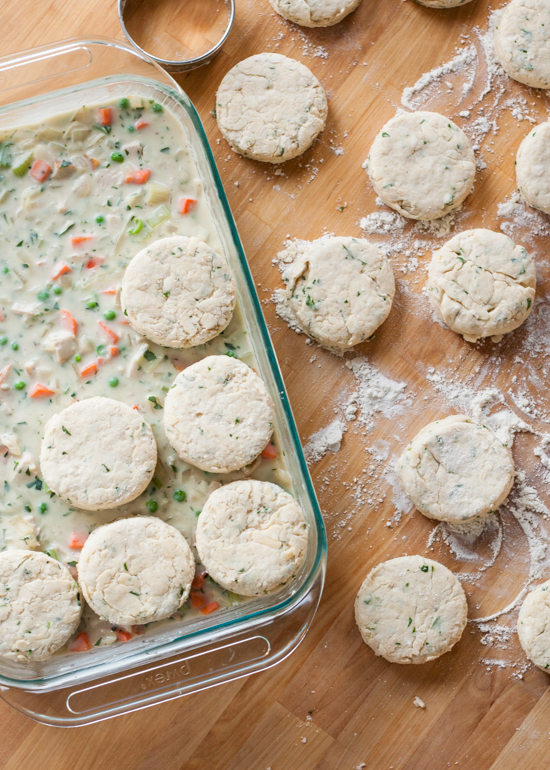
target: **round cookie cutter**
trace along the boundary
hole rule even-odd
[[[169,60],[158,57],[140,47],[131,36],[126,28],[125,19],[125,11],[128,0],[118,0],[118,14],[122,30],[127,40],[137,49],[169,72],[177,73],[186,72],[210,63],[221,49],[228,37],[234,21],[235,13],[235,0],[225,0],[228,16],[227,25],[220,39],[207,51],[193,58],[184,60]]]

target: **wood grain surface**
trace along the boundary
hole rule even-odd
[[[416,272],[403,272],[407,254],[394,255],[399,289],[391,316],[374,339],[357,350],[393,380],[406,381],[411,403],[397,419],[378,415],[370,432],[352,422],[338,454],[329,454],[311,469],[327,524],[329,549],[327,581],[321,605],[309,634],[292,658],[263,674],[98,725],[67,731],[36,725],[0,702],[0,767],[4,770],[279,770],[438,770],[532,770],[550,767],[550,698],[547,675],[531,666],[523,670],[524,657],[515,636],[501,649],[482,644],[482,633],[471,623],[454,651],[425,666],[390,666],[362,643],[353,620],[353,598],[365,574],[377,561],[407,553],[425,553],[472,580],[465,582],[472,618],[491,614],[514,599],[527,580],[530,560],[525,539],[511,513],[503,512],[504,546],[493,567],[481,572],[475,562],[458,562],[445,544],[426,545],[434,524],[415,511],[392,523],[395,502],[379,461],[374,471],[372,449],[383,441],[389,459],[427,422],[455,411],[425,376],[430,365],[450,379],[479,387],[520,388],[535,396],[542,412],[550,410],[544,379],[549,339],[540,336],[548,306],[547,239],[533,236],[540,276],[533,323],[497,344],[472,345],[435,323],[422,294],[429,244]],[[197,107],[205,125],[262,299],[302,438],[331,422],[347,392],[355,387],[353,375],[342,360],[308,343],[277,318],[270,294],[282,283],[272,260],[287,235],[315,239],[325,231],[360,236],[359,219],[376,209],[375,196],[361,167],[376,132],[400,104],[402,91],[428,70],[452,58],[463,34],[482,52],[474,27],[486,30],[489,0],[477,0],[459,9],[438,12],[404,0],[364,0],[358,10],[339,25],[325,30],[302,30],[275,16],[267,0],[238,0],[235,27],[222,53],[210,66],[177,78]],[[282,171],[235,156],[221,138],[213,116],[215,90],[225,72],[239,60],[265,49],[291,55],[309,65],[328,91],[330,112],[327,128],[316,145],[301,158],[284,164]],[[1,0],[0,55],[74,36],[94,34],[121,38],[114,0]],[[531,125],[504,108],[483,142],[482,153],[488,166],[479,176],[455,228],[498,227],[497,204],[515,189],[513,166],[516,147]],[[220,25],[204,24],[195,36],[188,30],[192,12],[185,1],[140,2],[142,17],[134,28],[161,52],[164,46],[200,46]],[[460,81],[455,74],[429,104],[468,126],[457,114],[474,103],[484,84],[482,56],[474,92],[460,102]],[[544,501],[547,497],[533,450],[535,438],[521,434],[514,447],[515,459]],[[527,97],[532,114],[546,117],[547,96],[508,81],[503,99]],[[514,613],[498,620],[502,626],[514,629]],[[416,695],[426,703],[425,710],[412,705]],[[493,103],[498,91],[496,86],[483,103]],[[532,416],[530,423],[542,430],[545,423]],[[539,348],[529,344],[539,329]],[[220,13],[220,3],[212,0],[212,13]],[[147,24],[156,7],[161,16]],[[486,555],[487,544],[479,543],[479,552]]]

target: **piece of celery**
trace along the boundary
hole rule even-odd
[[[16,176],[21,177],[25,175],[31,164],[33,159],[33,152],[31,151],[18,156],[13,160],[12,171]]]

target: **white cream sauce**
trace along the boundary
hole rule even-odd
[[[239,307],[227,329],[208,344],[184,351],[161,348],[132,331],[121,311],[119,297],[122,274],[131,257],[154,239],[174,234],[198,236],[219,252],[223,251],[185,134],[177,119],[160,105],[137,96],[57,116],[42,124],[3,132],[0,136],[0,447],[0,483],[4,486],[0,507],[0,548],[30,548],[46,551],[76,570],[80,549],[71,547],[71,540],[83,540],[95,527],[121,517],[153,513],[177,528],[193,543],[197,518],[210,489],[220,479],[243,478],[244,472],[217,477],[181,462],[165,439],[162,421],[164,397],[179,370],[208,354],[229,354],[255,366]],[[41,477],[38,461],[42,436],[47,419],[76,400],[104,395],[134,406],[153,429],[160,456],[152,485],[134,502],[109,511],[90,513],[75,508],[49,492]],[[110,644],[122,636],[86,608],[82,625],[65,649]],[[214,601],[222,607],[242,601],[207,579],[201,591],[194,591],[196,609],[187,602],[177,616],[193,617]],[[289,479],[282,459],[259,459],[249,471],[254,478],[272,481],[288,489]],[[193,200],[184,214],[184,199]],[[71,317],[77,325],[73,335]]]

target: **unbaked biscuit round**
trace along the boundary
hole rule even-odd
[[[391,662],[405,664],[421,664],[437,658],[450,650],[461,637],[467,622],[467,603],[465,593],[459,581],[446,567],[435,561],[417,555],[395,558],[377,565],[368,575],[361,586],[355,602],[355,618],[363,640],[379,655]]]
[[[509,76],[522,83],[537,88],[550,88],[550,0],[512,0],[505,8],[495,30],[494,39],[495,52],[501,64]]]
[[[43,661],[63,646],[78,626],[82,611],[78,586],[65,566],[44,553],[15,549],[10,549],[0,554],[0,656],[19,662]]]
[[[410,443],[398,462],[398,476],[404,491],[418,509],[428,518],[455,523],[461,523],[477,518],[497,509],[504,501],[512,488],[515,472],[512,454],[486,426],[477,425],[464,415],[452,415],[444,419],[431,423],[421,430]]]
[[[311,28],[331,26],[339,22],[358,7],[362,0],[269,0],[274,10],[286,19],[299,25]]]
[[[93,397],[73,404],[52,417],[46,425],[40,456],[40,465],[44,479],[52,491],[68,502],[82,509],[94,511],[117,507],[131,501],[143,492],[153,477],[157,456],[157,447],[151,428],[136,411],[120,401],[102,397]]]
[[[455,7],[468,4],[472,0],[416,0],[416,2],[425,6],[432,8],[443,9]]]
[[[517,630],[520,643],[528,658],[537,666],[543,670],[550,672],[550,580],[536,587],[527,595],[520,609],[517,624]]]
[[[550,165],[550,122],[545,122],[532,129],[523,140],[518,151],[516,161],[516,178],[519,191],[526,202],[532,206],[550,215],[550,181],[548,177],[548,169]]]
[[[312,242],[294,241],[277,257],[284,263],[290,263],[282,275],[287,287],[289,306],[298,324],[304,332],[326,347],[342,352],[370,337],[387,317],[391,309],[395,288],[393,272],[389,261],[378,248],[366,240],[347,237],[325,236]]]
[[[490,337],[497,343],[504,334],[518,328],[530,314],[535,297],[536,275],[534,262],[528,252],[504,234],[484,229],[476,229],[459,233],[434,253],[428,270],[427,291],[433,310],[452,330],[462,335],[467,341],[474,342],[479,338]]]
[[[207,357],[183,370],[176,378],[165,399],[164,408],[164,425],[167,439],[181,459],[203,470],[216,473],[226,473],[243,468],[252,461],[264,450],[273,433],[274,409],[273,402],[261,378],[247,365],[235,358],[220,355]]]
[[[475,176],[475,158],[470,142],[462,130],[446,117],[435,112],[402,112],[386,123],[375,139],[366,162],[366,167],[375,190],[385,203],[408,218],[420,220],[432,220],[443,216],[460,206],[472,190]]]
[[[231,320],[236,301],[235,286],[226,260],[196,237],[173,236],[157,240],[135,255],[126,269],[122,280],[121,303],[130,324],[136,331],[159,345],[175,348],[186,348],[204,344],[225,329]]]
[[[280,163],[302,154],[312,143],[325,126],[327,115],[327,100],[325,92],[318,80],[307,67],[295,60],[276,53],[262,53],[250,57],[237,64],[226,74],[219,87],[216,102],[216,116],[221,133],[235,151],[250,158],[271,163]]]
[[[254,480],[240,480],[229,484],[214,491],[203,506],[196,531],[196,544],[200,559],[212,579],[224,588],[238,594],[249,596],[269,594],[289,581],[296,573],[305,555],[307,546],[307,526],[301,509],[293,497],[275,484]]]
[[[118,520],[94,530],[84,545],[78,565],[79,580],[84,598],[96,614],[112,623],[126,627],[135,624],[143,624],[168,618],[187,600],[195,571],[195,564],[192,552],[185,538],[177,529],[155,517],[139,516]]]

